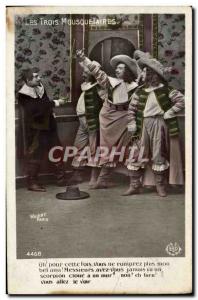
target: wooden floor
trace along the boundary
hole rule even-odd
[[[180,189],[171,189],[167,198],[159,198],[154,190],[150,191],[146,190],[142,195],[123,197],[121,195],[127,187],[126,179],[122,182],[119,177],[119,185],[111,189],[101,190],[89,190],[87,182],[79,185],[80,189],[89,192],[90,196],[89,198],[82,200],[65,201],[56,199],[56,193],[64,191],[64,188],[57,187],[52,185],[48,186],[46,193],[39,193],[27,191],[25,188],[18,189],[16,193],[17,203],[17,258],[40,258],[36,255],[45,258],[103,257],[164,257],[168,255],[165,249],[170,242],[178,243],[182,250],[179,256],[185,256],[184,250],[185,246],[184,239],[185,227],[184,192]]]

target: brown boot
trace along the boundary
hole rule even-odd
[[[31,182],[33,183],[29,183],[28,186],[28,190],[36,192],[46,192],[46,189],[42,186],[35,182],[36,183]]]
[[[130,184],[130,185],[127,191],[122,194],[122,196],[126,196],[139,194],[140,192],[140,187],[139,186],[137,187],[134,186]]]
[[[96,184],[91,187],[93,189],[104,189],[109,188],[115,186],[110,180],[111,175],[112,171],[112,168],[108,167],[102,167],[102,168],[98,177]]]
[[[46,190],[43,186],[38,183],[38,174],[40,166],[40,163],[35,161],[33,162],[29,162],[28,165],[28,173],[27,186],[28,190],[34,191],[37,192],[46,192]]]
[[[138,194],[140,193],[141,184],[140,179],[142,175],[142,170],[140,169],[136,171],[131,171],[130,178],[130,185],[127,191],[123,194],[122,195],[122,196],[126,196]]]
[[[76,185],[82,183],[84,179],[83,180],[83,176],[84,168],[82,167],[77,167],[79,168],[74,168],[73,172],[69,180],[68,185]]]
[[[166,184],[165,186],[166,180],[166,173],[164,172],[154,172],[155,175],[156,187],[157,192],[160,197],[165,197],[167,196],[166,189]]]
[[[95,186],[97,184],[97,180],[100,172],[100,168],[96,167],[92,167],[91,172],[91,177],[89,183],[90,188]]]
[[[56,182],[57,186],[66,186],[67,183],[65,174],[64,163],[62,162],[60,162],[54,165],[55,166],[55,170]]]

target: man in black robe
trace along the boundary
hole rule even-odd
[[[39,75],[35,68],[24,71],[22,75],[24,82],[24,84],[18,93],[18,97],[19,103],[22,107],[24,114],[24,122],[26,143],[27,173],[28,177],[27,184],[27,188],[32,191],[47,191],[38,181],[38,176],[42,160],[48,155],[49,151],[52,147],[61,145],[57,132],[57,125],[53,113],[53,108],[64,104],[64,100],[61,99],[57,100],[50,100],[42,83]],[[65,185],[65,174],[62,160],[58,163],[54,164],[57,182],[58,185]]]

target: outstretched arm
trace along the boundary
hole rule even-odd
[[[45,112],[49,112],[56,106],[64,105],[65,101],[61,99],[55,100],[50,101],[46,94],[45,95],[45,99],[33,99],[30,97],[26,95],[19,93],[18,96],[19,104],[21,104],[24,108],[28,115],[31,115],[35,117],[44,115],[47,113]]]
[[[109,82],[109,80],[107,74],[103,71],[101,70],[100,65],[96,62],[92,61],[87,57],[84,55],[84,51],[82,50],[77,50],[76,52],[77,56],[89,70],[91,73],[95,78],[99,85],[103,88],[108,88]]]

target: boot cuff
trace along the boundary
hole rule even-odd
[[[155,164],[152,165],[152,168],[154,172],[162,172],[168,169],[169,168],[169,164],[167,160],[165,164],[163,164],[159,165]]]

